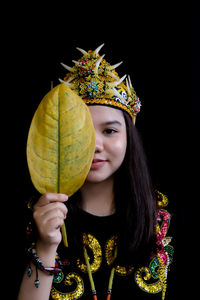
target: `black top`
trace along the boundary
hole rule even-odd
[[[66,225],[69,247],[67,248],[61,243],[58,249],[58,254],[63,264],[63,271],[54,277],[50,299],[67,299],[76,300],[74,299],[88,300],[93,299],[87,268],[82,251],[82,244],[78,250],[77,246],[74,242],[73,235],[73,231],[79,231],[83,233],[83,242],[86,248],[90,260],[90,264],[97,294],[98,300],[106,300],[109,280],[111,271],[114,254],[114,250],[117,245],[116,239],[119,223],[120,223],[116,215],[107,216],[103,217],[95,216],[77,208],[75,214],[69,211],[66,221]],[[169,226],[170,216],[166,210],[161,209],[158,213],[157,241],[159,251],[149,261],[149,265],[144,266],[137,269],[133,267],[126,268],[122,266],[116,266],[114,275],[111,300],[121,299],[162,299],[166,291],[166,275],[172,259],[173,249],[169,244],[172,238],[165,237]]]

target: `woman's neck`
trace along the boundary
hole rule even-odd
[[[113,177],[111,177],[106,180],[102,182],[98,183],[94,183],[86,181],[81,189],[82,200],[81,201],[81,205],[80,205],[82,209],[92,214],[99,216],[105,216],[113,214],[115,212],[114,195],[114,191],[113,187],[114,185],[114,181]]]

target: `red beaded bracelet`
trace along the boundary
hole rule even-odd
[[[36,249],[33,247],[35,246],[34,244],[28,249],[28,253],[30,257],[32,263],[35,265],[36,269],[36,279],[34,282],[35,287],[38,288],[40,284],[40,282],[38,278],[38,270],[45,272],[52,276],[61,272],[62,270],[61,268],[55,267],[44,267],[43,263],[41,261],[36,252]],[[28,268],[28,277],[31,277],[32,271],[31,265],[29,265]]]

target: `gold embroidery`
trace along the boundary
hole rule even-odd
[[[111,263],[112,265],[114,261],[114,251],[117,246],[117,236],[112,236],[107,242],[105,249],[105,255],[107,263],[110,267]]]
[[[166,238],[166,234],[168,227],[169,223],[167,218],[168,214],[166,211],[162,210],[159,212],[165,215],[162,216],[164,220],[160,220],[162,224],[157,224],[157,234],[161,235],[160,237],[164,248],[158,251],[158,255],[153,258],[148,267],[142,267],[138,269],[135,273],[135,280],[138,286],[145,292],[153,294],[157,293],[162,292],[162,300],[164,300],[167,286],[166,280],[168,267],[171,262],[173,253],[173,247],[169,245],[171,238]],[[52,287],[51,292],[52,299],[61,300],[66,300],[79,299],[83,295],[84,291],[84,284],[82,278],[78,275],[74,273],[70,273],[65,277],[64,284],[69,286],[76,282],[77,286],[75,290],[71,292],[64,293],[59,291]],[[102,261],[102,250],[101,246],[96,238],[90,234],[83,234],[83,244],[87,249],[88,254],[90,261],[91,271],[94,272],[98,271],[101,265]],[[105,259],[109,267],[113,264],[115,258],[115,254],[117,247],[117,236],[113,235],[107,242],[105,246]],[[119,275],[126,276],[134,272],[134,267],[130,267],[126,268],[122,266],[115,266],[115,273]],[[77,259],[77,265],[80,270],[87,273],[87,266],[80,260],[82,259]],[[59,281],[59,283],[63,280]]]
[[[89,248],[88,253],[89,258],[90,262],[91,271],[94,272],[95,272],[100,268],[102,261],[102,250],[100,245],[98,241],[95,237],[90,234],[83,234],[83,245],[87,248]],[[85,263],[84,263],[79,259],[77,259],[77,264],[80,269],[84,272],[87,273],[87,267]]]
[[[117,246],[117,236],[112,236],[107,242],[105,249],[105,255],[107,263],[109,266],[113,264],[114,260],[114,252]],[[134,268],[135,267],[132,267],[126,268],[118,265],[118,266],[115,267],[115,272],[119,275],[125,276],[131,274],[133,272]]]
[[[137,270],[135,274],[135,280],[139,287],[146,292],[154,294],[162,291],[162,300],[164,300],[167,287],[167,279],[166,281],[167,275],[168,265],[167,263],[166,267],[162,260],[160,254],[158,254],[151,262],[149,266],[149,268],[145,267],[143,267]],[[156,282],[155,279],[159,279]]]
[[[166,281],[167,275],[167,266],[166,268],[163,262],[160,258],[160,255],[158,255],[158,259],[160,264],[160,268],[159,266],[160,271],[159,278],[162,285],[162,300],[166,299],[165,298],[165,295],[167,287],[167,279]]]
[[[157,204],[159,208],[166,207],[168,204],[168,200],[167,196],[157,190],[155,190],[155,191],[157,198]]]
[[[143,267],[137,270],[135,274],[135,280],[139,287],[143,290],[149,293],[157,293],[162,291],[162,300],[164,300],[167,286],[167,281],[166,281],[168,269],[169,266],[172,261],[173,253],[174,252],[173,248],[169,243],[171,242],[171,238],[166,236],[168,229],[170,221],[170,215],[165,209],[160,209],[157,214],[156,238],[157,238],[156,245],[157,243],[157,254],[152,260],[148,269],[147,267]],[[165,205],[165,198],[163,198],[164,202],[158,205]]]
[[[146,267],[142,267],[138,269],[135,274],[135,278],[136,282],[140,288],[146,292],[151,293],[157,293],[161,291],[162,289],[162,284],[160,280],[155,281],[150,283],[147,283],[147,281],[150,281],[152,277],[151,274],[150,269]]]
[[[82,279],[78,274],[72,273],[70,273],[65,277],[64,284],[69,286],[73,284],[73,281],[75,281],[77,285],[76,289],[74,291],[70,292],[66,292],[66,293],[58,291],[54,286],[52,286],[51,291],[51,295],[52,299],[59,300],[74,300],[78,299],[83,295],[84,291],[84,284]]]

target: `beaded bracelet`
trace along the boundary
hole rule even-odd
[[[55,267],[44,267],[43,263],[42,262],[38,256],[34,247],[35,246],[34,244],[28,249],[28,253],[32,263],[35,265],[36,269],[36,279],[34,282],[35,287],[38,288],[40,284],[40,282],[38,278],[38,270],[42,271],[52,276],[61,272],[62,270],[61,268]],[[32,273],[32,269],[30,263],[28,267],[28,271],[27,273],[28,277],[31,277]],[[61,265],[61,264],[58,258],[59,265]]]

